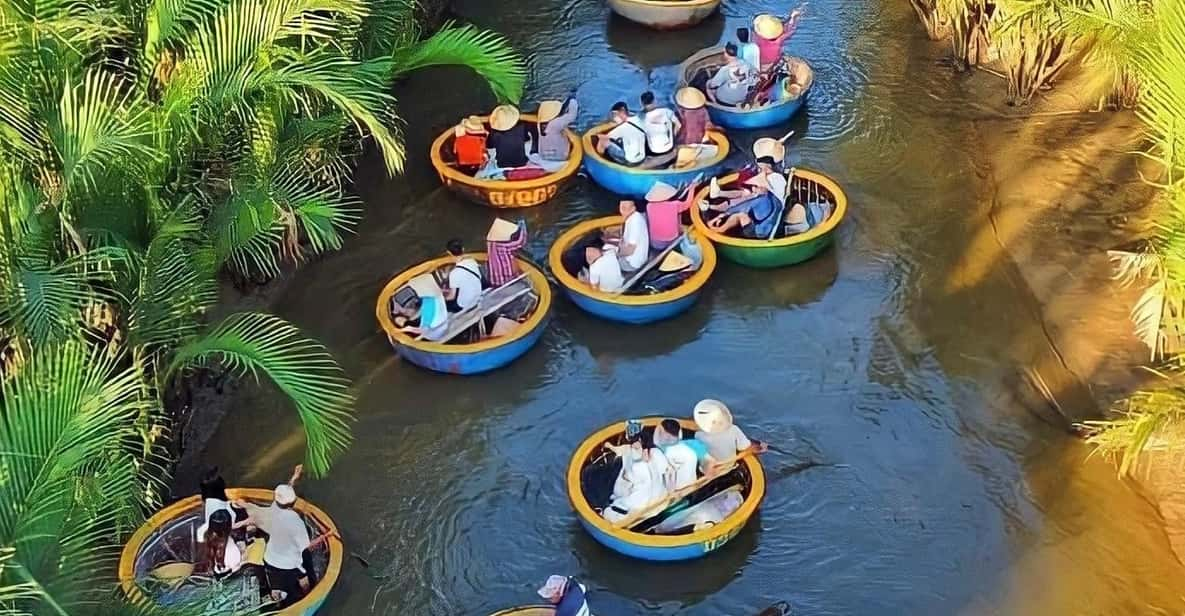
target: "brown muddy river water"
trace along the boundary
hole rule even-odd
[[[1031,361],[1035,324],[1032,295],[997,248],[970,241],[984,221],[969,215],[983,177],[979,138],[983,131],[1017,131],[1014,124],[985,125],[974,112],[978,80],[957,76],[941,64],[942,48],[926,40],[904,0],[816,0],[789,47],[818,72],[808,106],[790,125],[732,137],[741,153],[759,136],[780,136],[792,127],[791,162],[825,171],[843,184],[853,206],[833,249],[802,266],[760,273],[723,262],[696,307],[675,320],[640,329],[598,321],[559,299],[549,330],[535,349],[506,369],[471,379],[432,374],[395,360],[373,317],[375,295],[393,273],[441,253],[445,239],[457,235],[478,246],[494,212],[461,201],[440,188],[426,156],[431,139],[461,115],[491,107],[489,92],[462,71],[438,70],[418,75],[399,89],[411,157],[405,177],[386,181],[369,160],[360,172],[367,209],[363,225],[342,251],[302,269],[273,308],[325,342],[359,385],[355,442],[326,479],[306,482],[301,491],[336,519],[350,550],[369,560],[369,568],[351,558],[324,611],[330,614],[479,615],[535,600],[534,589],[551,573],[575,574],[589,586],[596,615],[667,614],[748,616],[781,599],[802,615],[1180,614],[1185,573],[1169,550],[1155,510],[1083,446],[1020,407],[1011,390],[1017,367]],[[605,550],[580,529],[565,497],[563,475],[571,452],[586,435],[611,421],[658,412],[687,414],[699,398],[727,400],[747,432],[793,453],[765,456],[770,491],[759,514],[734,541],[706,559],[670,566],[630,560]],[[678,62],[699,48],[715,44],[757,12],[787,8],[770,0],[728,0],[719,14],[690,32],[659,34],[612,17],[601,0],[457,1],[457,15],[508,35],[531,61],[526,101],[560,97],[575,88],[582,104],[581,129],[599,121],[615,99],[634,101],[643,89],[671,92]],[[236,483],[267,486],[285,477],[304,449],[295,414],[266,393],[241,402],[204,455]],[[583,178],[549,204],[523,212],[533,232],[528,249],[541,261],[552,239],[579,220],[612,211],[615,199]],[[1043,144],[1021,145],[1015,156],[1054,160]],[[835,465],[785,472],[802,458]],[[1090,130],[1079,118],[1068,118],[1064,130]]]

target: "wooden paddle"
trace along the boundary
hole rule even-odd
[[[671,505],[683,499],[705,485],[712,480],[722,476],[722,473],[710,473],[692,483],[663,497],[636,509],[624,518],[616,522],[612,525],[614,529],[629,529],[664,510]],[[748,448],[737,455],[718,463],[715,468],[722,468],[729,469],[736,463],[751,456],[756,454],[756,449]]]

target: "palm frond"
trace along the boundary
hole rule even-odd
[[[479,29],[471,25],[458,26],[450,22],[430,38],[409,47],[395,49],[391,56],[391,78],[398,78],[411,71],[430,66],[451,65],[468,67],[484,78],[499,100],[518,103],[522,96],[526,75],[526,69],[523,60],[505,37],[494,32]]]
[[[136,373],[117,369],[119,357],[89,352],[81,343],[71,342],[38,348],[21,371],[0,385],[0,453],[6,480],[0,483],[0,545],[15,547],[12,563],[16,577],[39,595],[18,605],[17,609],[50,600],[67,612],[101,598],[103,590],[92,583],[106,572],[116,547],[111,533],[139,515],[137,469],[126,448],[134,438],[134,420],[148,409]]]
[[[318,476],[327,472],[333,459],[347,447],[351,439],[349,426],[354,401],[349,382],[335,360],[322,345],[304,336],[295,326],[273,315],[253,313],[240,313],[227,318],[203,338],[178,349],[169,372],[194,364],[216,361],[241,374],[250,374],[256,377],[262,372],[293,402],[304,426],[307,442],[307,459],[310,470]]]
[[[225,264],[244,275],[260,272],[270,277],[279,276],[280,268],[277,251],[284,236],[284,228],[278,215],[278,211],[272,199],[263,188],[255,184],[237,188],[230,198],[216,206],[206,224],[206,231],[213,238],[215,255],[220,266]]]
[[[75,189],[88,189],[95,186],[100,176],[114,170],[133,176],[159,155],[148,139],[152,129],[150,112],[143,100],[131,94],[113,74],[95,70],[87,73],[83,82],[76,86],[67,81],[55,114],[49,125],[50,138],[61,164],[62,188],[67,194]]]

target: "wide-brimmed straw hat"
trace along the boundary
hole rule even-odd
[[[668,273],[682,271],[694,263],[687,257],[680,253],[672,251],[665,256],[659,267],[660,272]]]
[[[795,203],[788,212],[786,218],[786,222],[789,224],[802,224],[807,222],[807,213],[805,207],[799,203]]]
[[[757,35],[766,39],[775,39],[783,33],[784,29],[784,25],[781,19],[769,14],[762,14],[755,17],[753,23],[753,28]]]
[[[540,123],[546,123],[558,117],[562,108],[562,102],[557,100],[545,100],[540,103],[537,113],[537,121]]]
[[[496,218],[489,229],[486,237],[487,241],[500,242],[509,241],[518,230],[518,225],[501,218]]]
[[[667,201],[673,198],[677,193],[677,189],[670,185],[657,180],[645,195],[645,200],[649,202],[656,202]]]
[[[775,163],[779,163],[783,161],[785,156],[785,145],[776,139],[766,137],[758,139],[754,144],[753,151],[755,159],[768,158],[772,158]]]
[[[520,119],[520,113],[518,109],[512,105],[498,105],[492,112],[490,118],[490,126],[495,130],[503,131],[511,129]]]
[[[705,399],[697,403],[693,411],[693,418],[700,430],[710,434],[717,434],[727,430],[734,424],[731,412],[723,402],[713,399]]]
[[[681,107],[688,109],[695,109],[702,108],[706,103],[705,95],[697,88],[688,86],[680,89],[676,92],[675,99],[677,104]]]
[[[680,169],[693,166],[696,162],[698,157],[698,148],[691,146],[681,146],[677,148],[675,161],[673,167],[676,169]]]

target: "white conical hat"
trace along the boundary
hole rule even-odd
[[[705,399],[697,403],[693,412],[693,417],[698,427],[705,432],[713,434],[722,432],[729,429],[733,423],[732,415],[729,409],[723,402],[713,399]]]
[[[545,100],[540,103],[537,113],[537,121],[540,123],[546,123],[559,116],[562,109],[563,102],[556,100]]]
[[[501,218],[496,218],[487,233],[486,241],[501,242],[509,241],[514,235],[518,228],[516,224]]]
[[[698,109],[703,107],[706,103],[706,99],[702,91],[694,87],[687,86],[680,89],[676,92],[675,98],[678,105],[687,109]]]
[[[782,20],[772,15],[766,14],[762,14],[755,17],[753,23],[755,32],[761,37],[767,39],[776,39],[784,32],[784,26]]]
[[[677,193],[677,189],[669,184],[657,180],[645,195],[645,200],[649,202],[654,202],[667,201],[674,197]]]
[[[505,131],[510,129],[520,120],[520,112],[514,105],[499,105],[492,112],[490,118],[490,125],[494,130]]]

